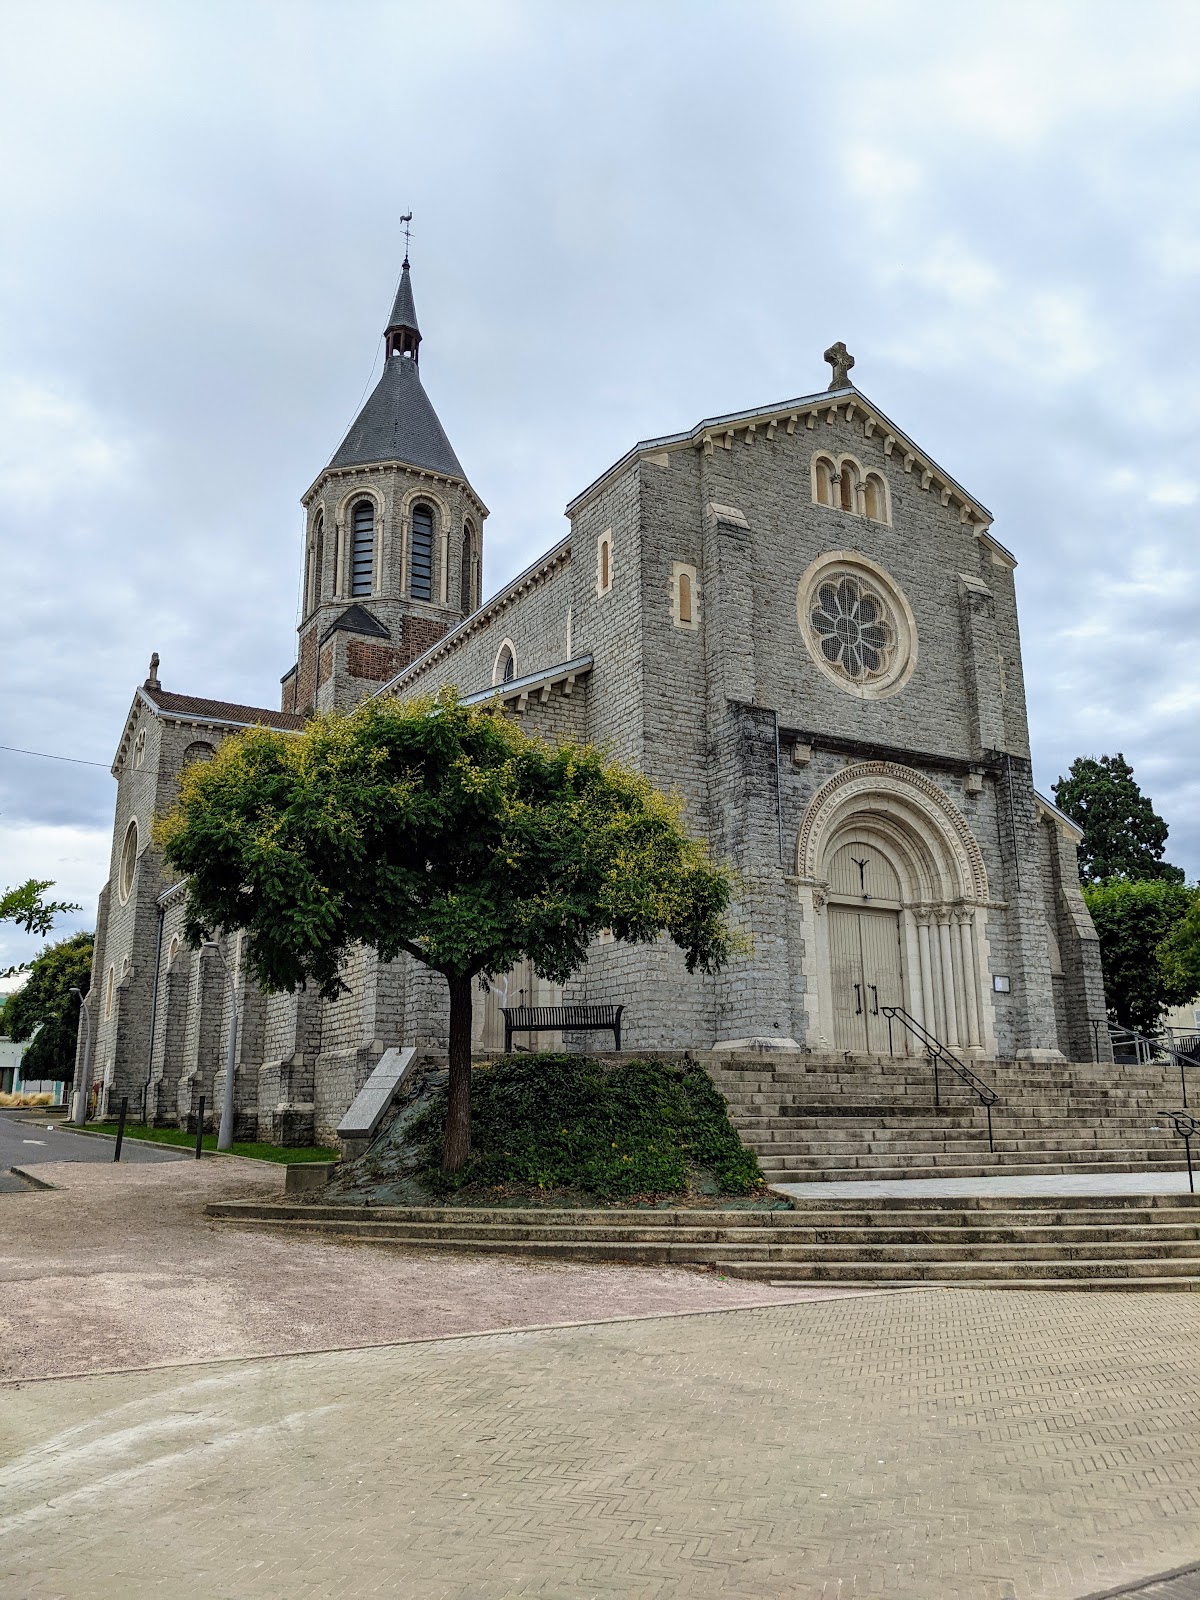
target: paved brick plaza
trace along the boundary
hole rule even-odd
[[[1082,1595],[1200,1558],[1200,1438],[1194,1405],[1200,1352],[1195,1303],[1189,1295],[1040,1294],[930,1290],[802,1304],[39,1383],[4,1391],[0,1419],[0,1593],[35,1600],[53,1596],[292,1597],[394,1595],[506,1600],[510,1596],[962,1597],[966,1600]]]

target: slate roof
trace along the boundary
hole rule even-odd
[[[401,278],[386,331],[398,328],[408,328],[420,334],[415,308],[415,302],[411,285],[409,264],[406,258],[403,265]]]
[[[143,686],[141,693],[160,711],[185,717],[189,716],[235,726],[250,726],[261,724],[285,731],[296,731],[305,727],[305,717],[277,710],[257,708],[205,698],[175,693],[158,688]]]
[[[328,466],[338,468],[391,460],[465,479],[465,475],[420,380],[416,361],[396,354],[388,359],[382,377]]]
[[[334,634],[340,631],[387,639],[392,638],[389,630],[375,617],[362,606],[356,603],[350,606],[323,631],[318,642],[318,647]]]

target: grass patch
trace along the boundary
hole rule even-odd
[[[321,1147],[287,1147],[265,1142],[234,1142],[229,1152],[217,1152],[217,1134],[209,1133],[203,1135],[202,1147],[204,1151],[219,1154],[229,1154],[286,1164],[335,1161],[339,1159],[340,1151]],[[195,1150],[195,1134],[180,1129],[127,1123],[124,1137]],[[116,1120],[110,1119],[103,1123],[93,1124],[102,1131],[116,1133]]]
[[[743,1146],[727,1115],[725,1102],[702,1067],[645,1058],[608,1069],[589,1057],[546,1053],[508,1057],[475,1068],[472,1090],[473,1154],[463,1170],[448,1179],[439,1170],[446,1106],[444,1090],[405,1127],[404,1140],[417,1157],[415,1176],[436,1197],[471,1192],[533,1193],[565,1191],[607,1202],[693,1194],[745,1196],[764,1191],[764,1179],[755,1155]]]

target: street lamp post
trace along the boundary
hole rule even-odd
[[[81,1012],[85,1023],[85,1034],[84,1049],[76,1071],[73,1092],[74,1105],[69,1110],[68,1120],[77,1126],[83,1126],[86,1121],[86,1088],[91,1051],[91,1033],[90,1016],[87,1008],[89,996],[85,997],[78,987],[71,986],[69,992],[79,996]]]
[[[238,1022],[238,1012],[236,990],[233,973],[227,963],[218,943],[214,940],[206,940],[203,947],[215,950],[226,973],[229,993],[230,1012],[227,1039],[226,1068],[222,1107],[217,1140],[217,1150],[230,1150],[233,1142],[234,1108],[234,1080]]]

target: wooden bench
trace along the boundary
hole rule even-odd
[[[614,1049],[620,1051],[623,1005],[578,1005],[501,1007],[505,1025],[505,1052],[511,1052],[513,1033],[536,1033],[544,1031],[578,1031],[611,1030],[614,1036]]]

